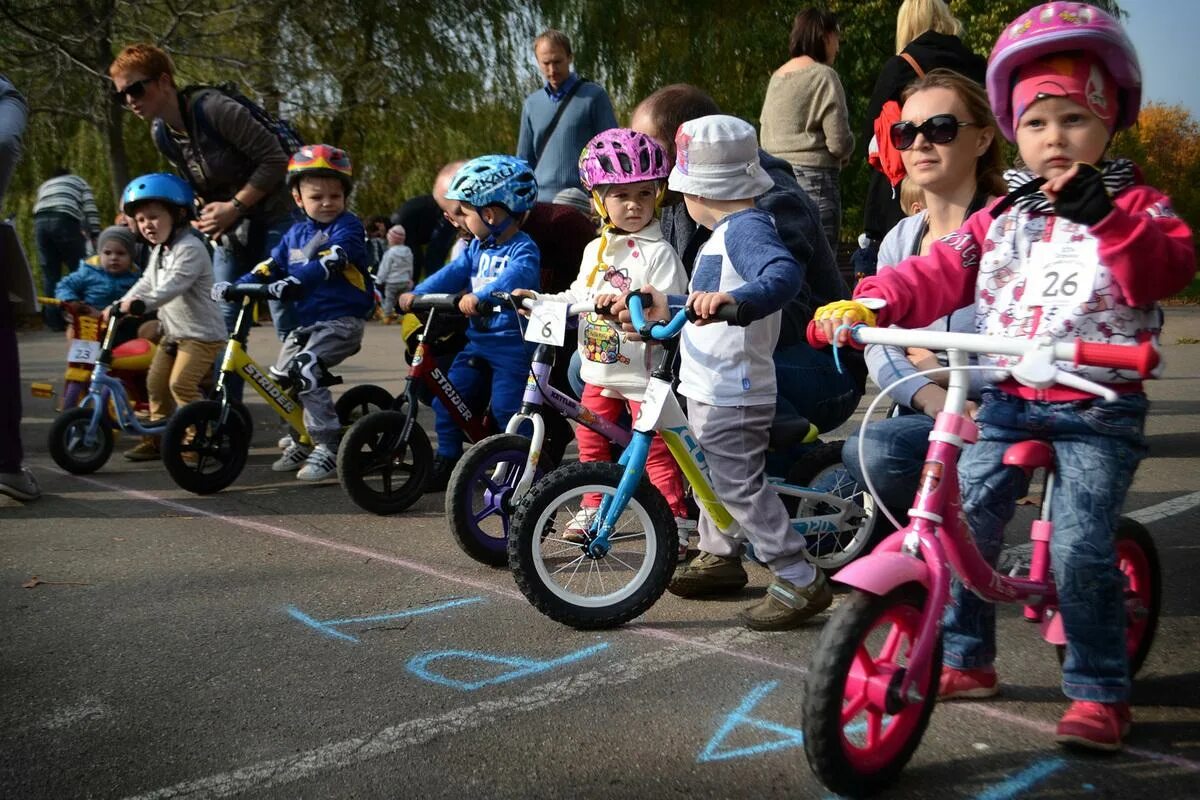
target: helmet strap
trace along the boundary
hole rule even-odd
[[[588,277],[587,286],[592,287],[597,275],[602,272],[607,270],[607,266],[604,260],[604,257],[608,243],[610,232],[614,231],[615,227],[610,220],[604,218],[604,223],[601,229],[600,241],[597,251],[597,262]]]
[[[503,222],[498,225],[493,225],[480,213],[479,215],[480,219],[489,230],[489,235],[482,242],[483,248],[488,249],[498,246],[498,238],[502,236],[514,222],[513,214],[507,213]],[[479,212],[483,209],[477,209]]]

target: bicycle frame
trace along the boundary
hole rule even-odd
[[[421,382],[440,400],[457,425],[466,435],[469,441],[478,442],[490,433],[489,424],[485,417],[472,410],[445,373],[441,369],[437,359],[426,342],[427,333],[431,330],[438,312],[436,308],[431,308],[426,323],[418,337],[418,345],[413,355],[403,394],[410,410],[402,434],[402,440],[406,439],[414,422],[419,401],[417,395],[417,381]]]
[[[305,445],[311,445],[304,422],[302,405],[288,390],[280,386],[248,353],[246,349],[255,300],[244,296],[233,333],[227,344],[221,363],[220,373],[215,390],[221,399],[222,407],[221,421],[224,421],[228,412],[228,398],[224,390],[226,376],[235,374],[241,376],[260,396],[274,412],[300,434],[300,442]]]
[[[1148,374],[1158,356],[1150,348],[1084,343],[1059,344],[1001,339],[972,334],[863,328],[855,330],[855,339],[864,343],[922,347],[949,352],[949,385],[945,406],[935,421],[913,508],[909,510],[910,523],[881,542],[873,552],[838,571],[837,582],[880,596],[906,583],[919,582],[929,593],[907,668],[898,688],[898,697],[915,703],[921,700],[914,684],[928,674],[939,637],[942,612],[948,602],[951,578],[956,573],[967,588],[991,603],[1025,603],[1025,617],[1043,624],[1043,635],[1057,644],[1062,642],[1057,615],[1045,614],[1057,604],[1056,588],[1049,574],[1049,545],[1054,526],[1048,517],[1050,495],[1054,490],[1050,458],[1036,458],[1039,445],[1033,439],[1014,445],[1018,449],[1016,458],[1005,462],[1030,467],[1037,465],[1049,467],[1041,518],[1034,522],[1031,533],[1034,549],[1029,578],[1009,577],[995,570],[981,555],[963,514],[957,466],[964,446],[977,440],[978,428],[965,414],[968,388],[969,352],[1024,356],[1022,362],[1011,369],[1013,377],[1043,388],[1058,382],[1110,398],[1116,396],[1109,389],[1066,373],[1059,373],[1052,362],[1088,363],[1132,369]]]
[[[167,420],[162,420],[155,424],[144,424],[136,417],[123,382],[110,374],[112,358],[112,343],[117,327],[118,316],[114,315],[104,337],[100,354],[91,372],[91,385],[79,407],[92,407],[92,416],[88,428],[88,438],[95,434],[97,427],[103,423],[107,408],[111,405],[116,423],[123,430],[146,436],[156,435],[162,432]]]

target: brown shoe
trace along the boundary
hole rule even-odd
[[[807,586],[799,587],[779,577],[774,577],[763,600],[745,609],[740,615],[741,620],[752,630],[763,631],[781,631],[796,628],[812,617],[829,608],[833,600],[833,593],[823,572],[818,569],[815,579]]]
[[[138,445],[124,453],[124,458],[131,461],[140,462],[158,460],[162,457],[159,448],[158,437],[150,436],[144,436]]]
[[[699,555],[684,567],[678,570],[667,588],[672,594],[686,598],[705,597],[731,593],[739,591],[748,583],[748,577],[739,557],[724,557],[701,551]]]

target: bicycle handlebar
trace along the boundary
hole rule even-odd
[[[496,291],[491,294],[493,300],[499,303],[505,303],[528,310],[532,309],[537,302],[561,302],[554,299],[542,300],[542,298],[524,297],[517,297],[507,292]],[[569,304],[567,308],[567,317],[590,313],[607,313],[608,305],[601,311],[593,300]]]
[[[458,294],[427,294],[415,296],[410,309],[411,312],[434,311],[460,314],[459,303],[464,294],[459,292]],[[478,303],[477,310],[480,316],[487,316],[494,312],[495,308],[493,301],[482,299]]]
[[[626,295],[626,303],[630,313],[630,320],[643,338],[661,340],[672,338],[678,334],[686,322],[696,322],[701,319],[690,307],[682,308],[668,321],[647,321],[643,313],[643,306],[650,302],[650,295],[642,292],[631,292]],[[745,303],[730,303],[720,307],[708,320],[713,321],[723,321],[731,325],[744,326],[751,322],[749,305]]]
[[[1021,356],[1052,348],[1053,360],[1070,362],[1077,366],[1091,366],[1115,368],[1135,371],[1143,378],[1149,377],[1161,358],[1150,341],[1129,345],[1085,341],[1080,339],[1070,342],[1050,343],[1040,339],[1021,339],[975,334],[892,328],[876,328],[860,324],[851,329],[851,340],[861,345],[874,344],[924,348],[934,350],[957,350],[974,353]],[[808,332],[809,344],[819,348],[829,344],[820,327],[810,321]]]

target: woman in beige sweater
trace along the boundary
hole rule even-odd
[[[790,59],[775,71],[769,82],[760,118],[762,145],[765,150],[791,163],[798,182],[820,208],[822,226],[832,248],[836,251],[841,220],[839,171],[848,161],[853,150],[854,138],[849,126],[845,93],[836,71],[832,68],[839,46],[839,30],[836,16],[830,12],[809,8],[797,13],[789,41]]]

